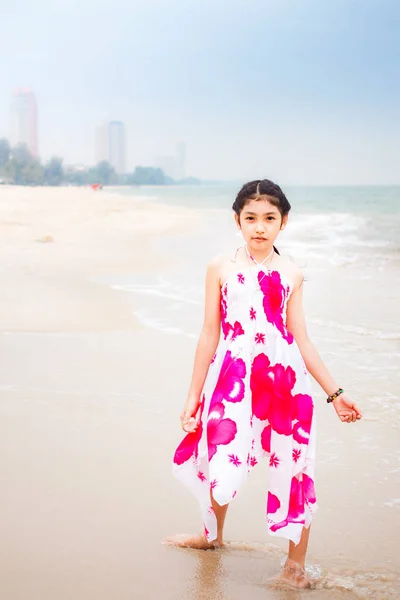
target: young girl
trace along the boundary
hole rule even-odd
[[[177,545],[206,549],[223,545],[223,529],[229,503],[233,499],[252,468],[265,456],[269,456],[269,488],[266,513],[269,534],[289,539],[289,553],[280,578],[298,587],[310,585],[304,570],[311,521],[317,508],[314,483],[315,447],[315,418],[309,376],[309,372],[323,389],[341,421],[349,423],[361,418],[361,411],[336,383],[308,337],[302,307],[303,275],[295,265],[281,256],[274,245],[279,232],[286,227],[291,206],[279,186],[266,179],[248,182],[240,190],[233,205],[235,221],[246,243],[232,256],[215,258],[209,265],[206,278],[205,319],[197,347],[190,390],[181,418],[182,427],[187,434],[175,452],[174,471],[177,477],[191,489],[199,500],[205,534],[169,540]]]

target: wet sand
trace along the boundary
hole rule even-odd
[[[38,188],[1,186],[0,191],[0,279],[2,283],[0,322],[0,331],[13,331],[102,330],[133,326],[131,305],[124,302],[123,296],[104,286],[100,289],[95,277],[128,273],[151,272],[167,266],[171,258],[154,251],[152,243],[163,236],[172,236],[193,226],[200,219],[195,211],[161,205],[148,205],[106,191],[96,192],[87,188]]]
[[[171,475],[172,452],[181,438],[178,418],[189,384],[195,340],[163,334],[143,327],[132,316],[132,298],[95,282],[99,276],[164,268],[172,257],[156,251],[154,244],[164,235],[177,235],[196,224],[196,212],[154,206],[131,206],[129,199],[94,194],[88,190],[15,190],[0,191],[2,234],[0,349],[0,410],[1,488],[0,597],[9,600],[157,599],[298,599],[306,593],[269,589],[267,582],[279,569],[287,543],[267,536],[263,518],[267,484],[263,464],[256,469],[229,509],[226,534],[231,543],[223,550],[206,552],[172,548],[159,543],[169,533],[197,531],[200,522],[195,500]],[[396,598],[400,596],[396,533],[399,524],[398,508],[386,504],[399,496],[397,481],[390,473],[396,466],[398,446],[397,413],[383,423],[372,393],[361,401],[366,416],[356,437],[352,425],[342,425],[329,411],[320,392],[316,393],[319,428],[317,481],[320,509],[313,525],[309,556],[317,587],[308,593],[315,598]],[[332,365],[347,375],[338,355],[328,343],[322,349]],[[366,342],[363,364],[367,364],[372,351]],[[54,242],[34,242],[45,235],[53,235]],[[158,224],[162,210],[171,227]],[[12,220],[25,223],[24,227],[11,224]],[[353,380],[356,389],[363,376]],[[311,325],[311,335],[319,330]]]

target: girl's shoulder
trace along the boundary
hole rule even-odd
[[[294,261],[291,257],[283,255],[278,255],[279,265],[279,269],[288,279],[292,284],[293,290],[298,289],[302,284],[304,280],[304,276],[302,270]]]
[[[208,271],[213,273],[214,277],[218,278],[220,285],[224,284],[223,283],[235,268],[235,264],[232,258],[232,253],[220,253],[212,258],[208,264]]]

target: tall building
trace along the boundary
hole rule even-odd
[[[95,150],[95,157],[96,163],[103,161],[109,162],[114,168],[116,172],[120,174],[126,172],[126,144],[125,127],[123,123],[119,121],[111,121],[101,125],[96,129]]]
[[[109,156],[108,125],[107,123],[103,123],[96,128],[95,137],[95,160],[96,164],[105,161],[109,162]]]
[[[117,173],[126,173],[126,150],[125,131],[125,127],[123,123],[119,121],[110,121],[108,128],[109,161]]]
[[[13,145],[24,144],[34,157],[38,157],[37,124],[37,106],[34,93],[28,89],[16,89],[13,96],[11,114],[11,141]]]

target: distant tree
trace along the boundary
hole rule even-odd
[[[33,157],[25,145],[19,145],[12,149],[7,167],[7,173],[9,177],[15,184],[22,185],[39,185],[43,183],[44,173],[40,161]]]
[[[19,145],[11,148],[7,139],[0,139],[0,178],[4,181],[21,185],[44,185],[58,186],[64,183],[74,185],[86,185],[96,183],[104,185],[147,185],[192,184],[200,183],[197,179],[191,178],[176,182],[159,168],[142,166],[137,166],[133,173],[117,174],[110,163],[103,161],[88,169],[84,167],[68,167],[64,169],[62,159],[58,157],[53,157],[43,166],[39,160],[31,154],[25,145]]]
[[[89,181],[88,172],[87,170],[82,170],[69,170],[64,172],[64,176],[63,181],[68,184],[80,186],[87,185]]]
[[[171,182],[172,180],[166,177],[162,169],[153,167],[149,167],[137,166],[134,172],[130,175],[129,179],[129,183],[135,185],[164,185]]]
[[[10,155],[10,146],[8,140],[4,139],[0,139],[0,168],[5,166],[8,163]]]
[[[44,182],[44,170],[42,166],[38,160],[33,160],[24,167],[22,171],[21,184],[24,185],[42,185]]]
[[[62,182],[64,178],[63,163],[63,159],[56,157],[52,157],[48,163],[44,167],[44,184],[51,186],[59,186]]]
[[[102,161],[95,166],[89,169],[88,178],[88,183],[100,183],[104,185],[110,185],[118,183],[118,177],[113,167],[106,161]]]

